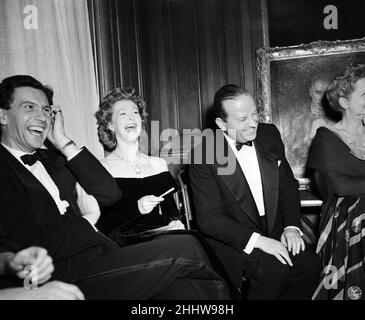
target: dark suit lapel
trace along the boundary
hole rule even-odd
[[[219,175],[219,170],[218,174],[221,178],[235,199],[238,203],[242,210],[253,222],[256,225],[260,228],[260,224],[258,212],[255,202],[246,179],[234,153],[225,138],[224,140],[224,150],[226,155],[229,162],[235,164],[235,169],[233,173],[229,174],[223,174]],[[216,164],[217,170],[221,169],[226,166],[222,165]]]
[[[58,209],[52,197],[42,184],[34,177],[32,173],[28,170],[10,153],[0,144],[0,153],[2,158],[9,166],[9,167],[13,172],[24,188],[24,192],[28,194],[28,198],[30,202],[30,205],[34,208],[30,208],[29,212],[33,212],[38,221],[49,221],[49,220],[54,212],[58,213]],[[43,215],[41,214],[47,212],[47,214]]]
[[[278,197],[279,179],[279,170],[278,163],[274,156],[265,151],[259,141],[255,140],[255,145],[261,176],[263,190],[263,194],[265,207],[265,212],[267,220],[267,226],[269,234],[272,231],[274,224],[277,212]]]
[[[42,163],[47,172],[59,190],[60,195],[60,199],[65,200],[70,204],[65,214],[72,216],[81,216],[80,210],[77,203],[77,196],[75,186],[75,180],[71,173],[65,169],[66,160],[61,156],[58,155],[56,151],[45,149],[38,149],[42,159]],[[31,189],[37,195],[42,194],[48,198],[50,198],[53,205],[57,208],[57,212],[59,212],[57,206],[48,191],[31,172],[30,172],[1,145],[1,149],[4,156],[9,165],[25,187],[25,191],[29,193]],[[43,200],[45,203],[44,207],[48,209],[51,202]]]

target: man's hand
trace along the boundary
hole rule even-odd
[[[286,228],[282,234],[281,237],[281,241],[285,246],[290,253],[291,251],[294,257],[297,254],[299,254],[300,250],[304,251],[305,249],[305,245],[304,241],[301,236],[299,231],[295,228]]]
[[[27,277],[32,277],[32,281],[34,281],[41,284],[49,280],[54,269],[52,258],[48,254],[46,249],[38,247],[30,247],[20,251],[12,256],[8,261],[8,268],[12,274],[15,274],[18,278],[23,279]],[[31,266],[32,273],[34,270],[34,274],[30,274],[24,270],[27,266]]]
[[[60,106],[52,106],[52,112],[51,123],[50,128],[47,135],[48,140],[59,150],[63,153],[66,158],[71,157],[79,152],[79,150],[69,137],[66,135],[64,127],[64,120],[61,108]]]
[[[47,135],[47,138],[59,149],[64,145],[70,140],[66,135],[64,128],[64,119],[62,113],[61,107],[59,106],[52,106],[51,119],[51,123],[50,128]]]
[[[84,296],[80,289],[74,285],[62,282],[57,281],[53,281],[46,284],[41,287],[34,290],[29,291],[35,291],[33,299],[46,300],[85,300]]]
[[[280,242],[276,240],[266,237],[260,235],[256,242],[255,247],[267,253],[276,257],[280,262],[284,264],[289,264],[290,266],[294,266],[289,256],[289,254],[287,250],[284,245]]]
[[[164,200],[164,198],[153,196],[155,195],[148,195],[143,197],[138,200],[138,208],[142,215],[143,214],[147,214],[151,212],[158,204]]]
[[[32,290],[21,288],[12,288],[8,289],[0,290],[0,300],[51,300],[85,300],[83,293],[74,285],[57,281],[53,281],[46,284],[41,287]]]

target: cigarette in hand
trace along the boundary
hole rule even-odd
[[[174,191],[175,188],[172,188],[170,189],[158,197],[163,197],[173,191]]]

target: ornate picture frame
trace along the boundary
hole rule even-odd
[[[306,176],[306,165],[308,153],[312,139],[318,127],[328,122],[337,122],[340,115],[333,113],[323,94],[321,99],[316,98],[314,92],[319,92],[318,87],[319,83],[326,87],[329,81],[343,72],[346,66],[355,62],[365,63],[365,38],[343,41],[319,41],[295,46],[270,48],[266,47],[257,50],[256,68],[258,73],[257,94],[257,100],[262,122],[273,123],[277,126],[282,136],[286,151],[286,155],[296,178],[303,184],[308,183]],[[322,110],[315,113],[316,105]]]

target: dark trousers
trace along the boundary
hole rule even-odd
[[[320,263],[318,257],[311,248],[307,247],[303,253],[302,250],[299,254],[294,256],[290,253],[290,257],[293,263],[293,267],[283,264],[274,256],[266,253],[258,249],[254,249],[251,254],[244,257],[244,276],[249,280],[248,290],[246,296],[248,300],[310,300],[316,286],[320,271]]]
[[[190,235],[162,235],[149,241],[121,248],[117,248],[86,257],[85,254],[59,263],[56,267],[62,269],[58,272],[59,280],[71,282],[77,285],[85,295],[87,299],[192,299],[230,299],[229,293],[225,281],[215,272],[207,255],[200,245],[199,241]]]

